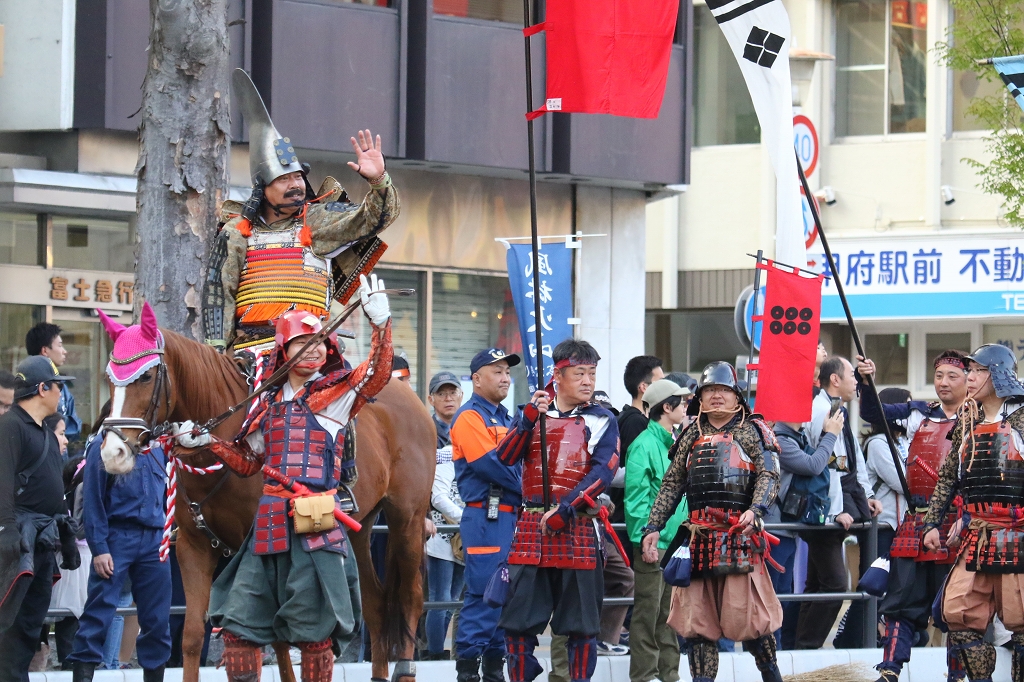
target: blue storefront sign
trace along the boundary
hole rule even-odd
[[[808,252],[808,260],[816,262],[818,270],[840,278],[855,319],[989,318],[1024,315],[1024,235],[1009,233],[1004,236],[965,236],[893,237],[867,240],[851,239],[834,239],[831,244],[838,271],[832,273],[819,246]],[[845,315],[834,284],[827,279],[823,287],[822,321],[845,321]]]
[[[573,312],[572,289],[572,251],[563,243],[542,244],[538,255],[540,288],[539,294],[544,364],[544,385],[550,379],[553,369],[552,350],[559,342],[572,337],[573,333],[569,320]],[[512,296],[517,314],[528,376],[528,385],[531,392],[537,389],[537,361],[532,246],[527,244],[509,246],[506,259]]]

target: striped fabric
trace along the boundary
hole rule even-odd
[[[245,267],[240,278],[236,300],[236,318],[239,325],[248,327],[270,325],[283,313],[293,309],[306,310],[321,318],[325,317],[330,304],[331,286],[329,262],[313,254],[311,250],[301,245],[294,230],[282,232],[256,232],[248,238]]]

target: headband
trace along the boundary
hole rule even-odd
[[[580,360],[574,357],[570,357],[559,361],[554,364],[554,369],[562,369],[570,366],[587,365],[592,364],[587,362]],[[592,363],[596,366],[597,363]]]
[[[410,370],[406,368],[403,369],[393,370],[390,377],[395,378],[410,377],[411,375]]]
[[[937,369],[940,365],[950,365],[965,371],[967,370],[964,363],[961,359],[954,357],[950,357],[941,357],[936,359],[933,367]]]

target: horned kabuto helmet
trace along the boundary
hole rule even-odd
[[[705,387],[713,385],[720,385],[729,387],[735,392],[741,405],[746,407],[746,402],[742,393],[741,383],[738,379],[736,371],[733,365],[724,361],[717,361],[709,364],[705,367],[697,384],[693,399],[688,406],[687,414],[693,416],[699,413],[701,395]]]
[[[984,344],[967,357],[967,359],[987,368],[989,372],[996,395],[1000,398],[1020,397],[1024,399],[1024,387],[1017,377],[1017,359],[1013,351],[1001,344]]]
[[[250,174],[254,186],[266,186],[279,177],[294,172],[307,172],[298,161],[294,148],[289,138],[281,136],[274,125],[260,95],[248,74],[241,69],[234,69],[232,80],[233,90],[238,100],[248,128]]]

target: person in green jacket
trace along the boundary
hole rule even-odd
[[[629,538],[637,547],[642,541],[643,530],[669,464],[668,451],[673,441],[672,429],[684,420],[687,406],[683,398],[692,391],[663,378],[651,384],[641,397],[650,412],[647,428],[629,445],[625,475],[625,516]],[[671,602],[671,587],[663,581],[660,563],[647,563],[640,554],[636,552],[634,567],[635,590],[633,614],[630,629],[631,658],[630,663],[630,682],[637,682],[678,682],[680,654],[676,633],[667,623]],[[660,559],[675,535],[679,526],[689,516],[685,497],[662,532],[658,547]]]

